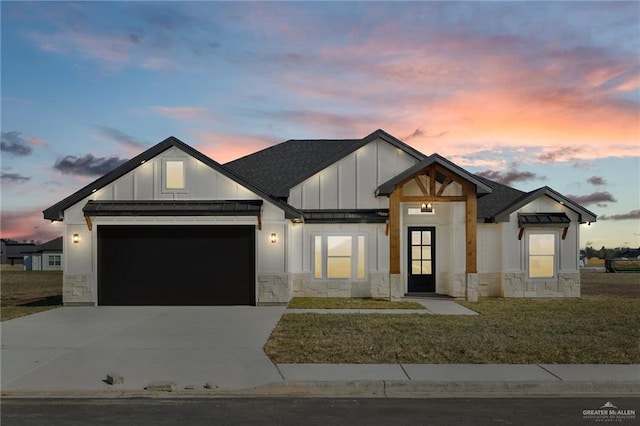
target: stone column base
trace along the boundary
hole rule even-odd
[[[478,273],[466,273],[466,301],[476,302],[478,299]]]

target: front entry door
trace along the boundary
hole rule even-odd
[[[408,227],[408,290],[410,292],[435,292],[435,227]]]

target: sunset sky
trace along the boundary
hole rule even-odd
[[[525,191],[548,185],[599,215],[597,223],[581,227],[581,246],[640,247],[640,2],[393,2],[180,2],[1,2],[1,51],[2,139],[1,143],[2,211],[0,235],[4,238],[46,240],[62,235],[62,225],[43,220],[42,211],[131,157],[172,135],[222,163],[289,139],[361,138],[380,127],[426,154],[439,153],[468,170]]]

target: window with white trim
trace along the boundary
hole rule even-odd
[[[163,183],[163,189],[167,191],[181,191],[186,189],[185,180],[185,166],[183,160],[170,160],[168,159],[163,161],[164,170]]]
[[[49,255],[48,258],[48,265],[51,266],[61,266],[61,255]]]
[[[351,280],[364,280],[366,277],[366,255],[365,253],[366,241],[365,235],[351,234],[326,234],[313,236],[313,274],[314,278],[319,280],[323,279],[334,280],[340,279]]]
[[[528,274],[529,278],[554,278],[557,264],[557,252],[556,243],[557,237],[556,233],[530,233],[528,236]]]

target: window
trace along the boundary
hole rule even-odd
[[[340,279],[363,280],[366,276],[365,235],[317,235],[313,237],[314,263],[314,270],[313,274],[315,279]]]
[[[51,266],[61,266],[61,255],[49,255],[48,258],[48,265]]]
[[[164,185],[165,189],[170,190],[185,190],[184,162],[180,160],[166,160],[164,164],[165,166],[165,180]]]
[[[535,234],[531,233],[528,239],[528,254],[529,278],[551,278],[555,276],[556,254],[556,234]]]

